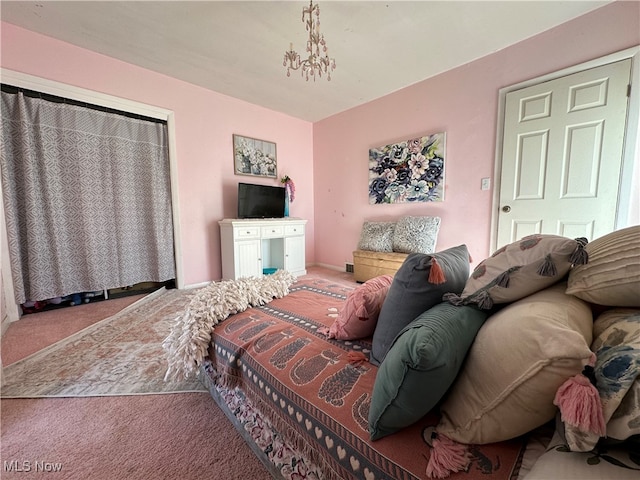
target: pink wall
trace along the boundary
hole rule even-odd
[[[237,182],[242,181],[276,185],[279,180],[233,175],[232,134],[236,133],[276,142],[279,175],[287,174],[295,181],[297,189],[296,201],[291,205],[291,215],[307,219],[307,262],[314,261],[314,208],[313,187],[312,124],[298,119],[214,92],[65,43],[6,23],[1,23],[1,67],[8,69],[175,111],[179,204],[184,282],[189,285],[221,278],[220,241],[218,219],[236,216]]]
[[[352,262],[352,251],[356,248],[362,223],[366,220],[391,220],[403,215],[434,215],[443,218],[436,250],[466,243],[476,264],[489,255],[492,191],[481,191],[481,177],[493,177],[494,171],[498,89],[640,44],[640,2],[616,2],[544,33],[498,52],[381,98],[314,124],[314,164],[316,240],[316,262],[344,267],[344,262]],[[379,205],[368,205],[368,149],[435,132],[446,132],[445,202],[435,203]]]
[[[352,260],[352,250],[356,247],[362,222],[371,219],[394,219],[402,215],[437,215],[443,218],[437,249],[443,249],[466,242],[476,262],[487,256],[489,250],[492,191],[480,191],[480,178],[493,176],[498,92],[500,88],[614,52],[640,43],[640,2],[616,2],[538,36],[365,105],[312,124],[113,59],[2,22],[0,65],[5,68],[165,108],[175,111],[181,236],[185,283],[189,285],[221,278],[218,220],[235,216],[237,182],[257,178],[233,175],[232,138],[233,132],[277,142],[279,173],[291,175],[297,186],[296,200],[291,207],[291,215],[307,219],[307,263],[315,262],[344,268],[344,262]],[[413,136],[446,131],[446,193],[444,202],[413,205],[368,205],[368,149]],[[271,179],[260,183],[275,184]]]

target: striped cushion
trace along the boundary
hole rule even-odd
[[[640,226],[634,226],[610,233],[594,240],[585,246],[585,250],[588,254],[589,260],[586,265],[575,266],[570,272],[568,279],[568,287],[566,293],[574,295],[586,301],[600,305],[624,307],[640,307]]]

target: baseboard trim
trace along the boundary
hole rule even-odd
[[[341,272],[344,272],[344,268],[339,266],[332,265],[323,263],[312,263],[314,264],[309,264],[306,266],[316,266],[325,268]]]
[[[179,287],[180,290],[185,290],[201,288],[205,287],[209,285],[215,281],[206,281],[208,282],[203,282],[195,284],[184,285],[183,287]],[[217,280],[220,281],[222,280]]]

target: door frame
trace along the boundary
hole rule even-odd
[[[178,182],[177,176],[178,168],[175,134],[175,116],[173,111],[159,107],[142,103],[63,83],[3,68],[0,68],[1,82],[19,87],[40,92],[128,112],[167,121],[167,133],[173,224],[174,248],[174,257],[176,272],[176,288],[181,289],[186,288],[184,281],[180,228]],[[10,274],[4,275],[4,271],[11,271],[4,266],[3,273],[5,299],[15,304],[13,281]],[[0,239],[0,265],[10,262],[8,248],[4,239]],[[7,313],[7,325],[2,327],[6,329],[9,322],[19,319],[16,305],[15,309],[11,308]],[[0,218],[3,232],[5,228],[4,209]],[[0,182],[0,199],[2,196],[2,187]]]
[[[624,202],[631,199],[632,184],[634,175],[634,167],[640,170],[640,131],[639,127],[640,105],[640,45],[639,45],[583,63],[506,87],[499,90],[495,151],[494,180],[491,221],[490,250],[487,254],[491,255],[497,249],[498,221],[500,202],[500,193],[502,169],[502,148],[504,137],[504,128],[506,97],[508,93],[579,72],[626,59],[632,59],[631,72],[631,83],[632,87],[630,92],[621,169],[621,176],[618,193],[618,206],[616,214],[616,229],[625,227],[629,212],[629,202]]]

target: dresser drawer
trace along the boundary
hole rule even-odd
[[[263,238],[267,238],[282,237],[284,234],[284,227],[281,225],[273,225],[275,226],[270,226],[262,227],[262,236]]]
[[[246,226],[242,227],[234,227],[234,239],[241,239],[260,238],[260,227],[256,226]]]
[[[286,226],[285,227],[285,235],[288,236],[303,235],[304,233],[304,225],[288,225]]]

